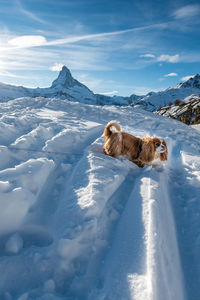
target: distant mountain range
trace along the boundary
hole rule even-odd
[[[151,109],[152,104],[155,108],[154,110],[160,108],[158,107],[168,106],[169,102],[173,103],[176,99],[181,100],[193,94],[194,95],[200,95],[200,75],[196,74],[194,77],[182,83],[180,83],[173,87],[171,87],[163,91],[157,92],[151,92],[149,93],[140,100],[139,104],[144,106],[147,110],[151,110]]]
[[[99,94],[94,94],[89,88],[72,77],[70,70],[64,65],[56,80],[53,81],[51,87],[47,88],[28,88],[21,86],[16,86],[0,83],[0,102],[4,102],[13,99],[26,96],[33,97],[55,97],[63,99],[67,99],[71,101],[85,103],[89,104],[104,105],[116,105],[125,106],[129,105],[134,106],[138,106],[144,109],[151,111],[155,111],[160,107],[167,106],[169,102],[173,102],[177,99],[181,100],[188,96],[192,94],[199,95],[200,93],[200,75],[198,74],[192,78],[185,82],[169,88],[163,91],[157,92],[151,92],[144,96],[132,95],[130,97],[116,96],[111,97]]]

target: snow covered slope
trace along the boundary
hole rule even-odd
[[[200,243],[200,206],[199,199],[200,177],[200,132],[174,120],[140,110],[127,107],[120,108],[112,106],[96,106],[74,103],[70,101],[43,97],[31,98],[27,97],[9,101],[1,104],[0,117],[0,285],[0,299],[31,300],[35,299],[48,300],[83,300],[163,300],[186,299],[195,300],[200,299],[200,261],[199,257]],[[160,136],[166,139],[169,147],[169,161],[163,166],[139,168],[131,162],[124,159],[115,159],[104,155],[102,134],[105,124],[112,119],[118,120],[125,131],[138,136],[151,135]]]
[[[20,97],[27,96],[29,95],[29,89],[25,88],[21,86],[15,86],[2,83],[0,83],[0,103],[3,102]]]

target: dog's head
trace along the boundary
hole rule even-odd
[[[163,161],[167,160],[168,156],[168,151],[166,141],[164,139],[160,139],[155,137],[156,138],[152,138],[152,142],[154,146],[154,151],[160,154],[160,159]]]
[[[167,147],[166,142],[162,139],[156,138],[152,138],[152,140],[154,147],[155,152],[162,153],[164,153],[165,152]]]
[[[156,153],[159,154],[161,162],[162,161],[166,161],[168,157],[168,154],[167,145],[165,141],[165,140],[157,138],[157,137],[152,138],[147,136],[147,137],[143,139],[142,150],[140,154],[141,161],[142,160],[148,162],[152,161],[156,156]]]

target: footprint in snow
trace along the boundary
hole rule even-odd
[[[40,226],[36,225],[29,225],[14,231],[6,233],[0,235],[0,256],[9,256],[16,255],[22,252],[23,250],[33,246],[38,247],[46,247],[53,243],[53,237],[51,233],[44,228]]]

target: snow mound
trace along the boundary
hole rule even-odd
[[[104,106],[93,106],[56,98],[26,97],[5,102],[1,104],[0,169],[0,299],[66,299],[111,300],[115,299],[146,300],[196,299],[200,298],[199,286],[200,282],[200,262],[199,257],[200,235],[199,204],[200,164],[199,156],[200,140],[200,132],[176,121],[138,109],[128,107]],[[102,134],[106,123],[113,119],[119,121],[123,130],[137,136],[143,137],[147,134],[164,138],[168,142],[169,160],[165,165],[160,165],[156,168],[149,166],[142,169],[124,158],[113,158],[105,155],[103,151],[103,139]]]

